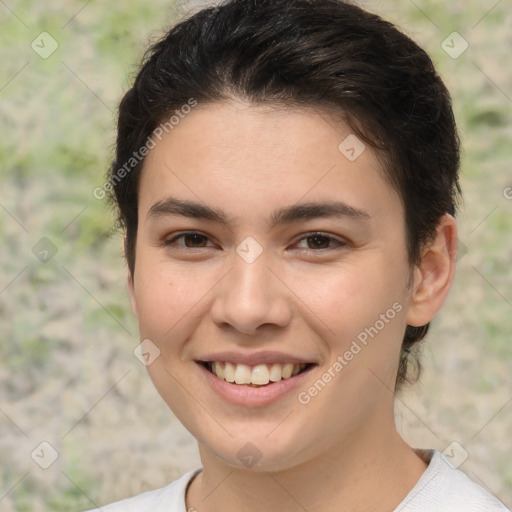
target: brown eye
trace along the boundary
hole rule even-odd
[[[207,247],[208,240],[207,236],[199,233],[191,232],[189,233],[183,233],[165,241],[165,246],[170,246],[174,245],[183,246],[187,248],[198,248]],[[184,243],[178,243],[176,242],[181,239],[182,239]]]
[[[333,240],[329,237],[322,235],[313,235],[307,237],[308,243],[309,248],[314,249],[324,249],[329,247],[330,241]]]
[[[302,249],[309,249],[314,251],[321,250],[326,250],[333,249],[337,247],[342,247],[348,244],[343,241],[335,238],[329,235],[321,233],[312,233],[302,238],[299,242],[299,247]],[[300,244],[304,241],[306,241],[306,246]]]
[[[207,240],[205,236],[204,235],[196,234],[187,234],[182,236],[185,241],[185,245],[188,247],[195,247],[197,246],[204,247]]]

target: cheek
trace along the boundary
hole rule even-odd
[[[136,295],[140,340],[149,339],[157,346],[162,357],[158,362],[163,364],[153,364],[147,368],[155,385],[165,397],[169,393],[174,393],[175,381],[170,380],[165,368],[169,369],[181,379],[187,366],[180,363],[189,363],[192,356],[191,349],[196,345],[189,340],[198,338],[199,329],[210,322],[210,313],[215,287],[223,273],[221,269],[209,269],[191,265],[171,265],[167,262],[154,260],[150,263],[140,258],[140,269],[150,269],[150,271],[140,270],[136,278]]]
[[[332,379],[333,384],[328,386],[330,390],[317,400],[317,406],[327,406],[330,400],[340,400],[349,409],[362,407],[361,396],[376,397],[393,388],[399,353],[405,327],[405,297],[404,276],[397,263],[392,267],[381,259],[368,259],[360,267],[357,265],[339,272],[331,272],[331,278],[323,281],[323,285],[313,297],[316,302],[308,304],[326,326],[324,341],[329,354],[327,366],[336,377],[324,375],[326,381]]]
[[[152,339],[156,342],[161,342],[165,339],[176,337],[175,332],[179,330],[180,324],[184,324],[196,315],[199,309],[201,298],[204,294],[204,284],[197,279],[192,272],[176,272],[154,262],[145,266],[142,260],[139,268],[152,269],[136,272],[135,285],[135,296],[137,304],[139,327],[141,336]]]
[[[362,258],[356,264],[347,266],[342,269],[329,269],[325,272],[312,274],[300,279],[301,287],[298,295],[324,325],[330,337],[334,336],[341,349],[350,340],[356,338],[359,333],[379,322],[377,327],[381,327],[380,317],[384,313],[386,322],[385,331],[400,329],[404,320],[399,310],[404,310],[404,288],[401,284],[404,278],[402,274],[395,272],[378,259]]]

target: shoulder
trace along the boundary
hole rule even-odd
[[[170,484],[162,488],[145,492],[131,498],[121,500],[87,512],[167,512],[170,510],[177,512],[185,512],[185,492],[188,485],[192,479],[202,469],[197,469],[187,473]]]
[[[469,478],[465,473],[451,465],[447,458],[440,451],[430,450],[431,459],[427,469],[418,482],[395,512],[504,512],[510,512],[500,501],[481,486]]]

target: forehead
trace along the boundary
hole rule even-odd
[[[223,103],[198,105],[158,141],[146,158],[140,183],[139,206],[140,213],[147,213],[153,204],[170,195],[231,207],[233,214],[259,215],[268,207],[305,201],[328,200],[342,200],[356,208],[363,201],[377,216],[382,209],[401,208],[400,200],[383,175],[382,166],[374,151],[357,137],[348,125],[317,109],[254,105],[232,101]]]

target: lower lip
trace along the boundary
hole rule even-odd
[[[295,376],[275,382],[272,382],[267,385],[259,387],[240,385],[229,383],[224,380],[219,378],[209,371],[203,365],[198,363],[198,366],[205,378],[209,386],[226,400],[236,405],[242,405],[248,407],[264,406],[276,401],[288,393],[300,386],[309,371],[306,371]]]

